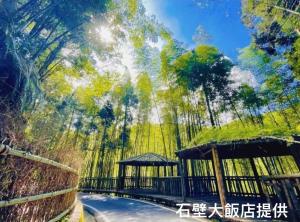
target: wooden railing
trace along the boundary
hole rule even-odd
[[[134,177],[125,177],[124,180],[124,188],[127,189],[143,189],[150,190],[154,188],[155,187],[154,182],[154,177],[141,177],[138,179]]]
[[[161,178],[153,177],[142,177],[138,179],[134,177],[127,177],[119,179],[122,180],[122,187],[118,189],[132,190],[137,189],[143,190],[154,191],[168,195],[181,195],[181,181],[180,177],[165,177]],[[83,178],[80,182],[80,189],[85,190],[103,190],[101,191],[117,190],[120,182],[117,178]]]
[[[69,167],[54,161],[19,150],[13,149],[7,145],[0,144],[0,221],[58,221],[69,212],[75,204],[78,181],[78,172]]]
[[[160,178],[154,178],[154,182],[155,188],[154,188],[158,193],[166,195],[176,196],[180,196],[181,194],[181,178],[179,177],[164,177]]]
[[[187,177],[185,181],[186,181],[187,185],[186,184],[187,193],[186,195],[191,197],[198,196],[209,195],[213,195],[217,194],[217,187],[216,180],[214,176],[199,176],[195,177]]]
[[[80,180],[79,187],[82,189],[100,190],[107,190],[107,191],[111,190],[115,190],[117,187],[117,178],[98,178],[94,177],[96,178],[84,178]]]
[[[255,197],[261,197],[262,195],[263,194],[259,192],[258,185],[256,181],[255,177],[247,176],[226,176],[225,179],[226,186],[228,195],[235,196]]]
[[[259,177],[259,184],[253,176],[225,176],[226,195],[230,197],[255,197],[268,198],[274,200],[284,200],[283,195],[285,197],[287,190],[292,193],[288,194],[295,200],[300,198],[300,187],[299,183],[300,179],[300,174],[299,177]],[[142,177],[138,179],[134,177],[126,177],[120,179],[123,180],[123,186],[118,189],[127,190],[133,190],[153,192],[164,195],[181,196],[181,177]],[[187,196],[192,197],[199,197],[207,195],[218,195],[218,190],[215,176],[198,176],[196,177],[186,177],[185,181]],[[117,190],[118,188],[118,178],[83,178],[80,183],[80,188],[85,189],[104,190],[102,191]],[[262,191],[258,188],[261,187]]]
[[[126,177],[121,179],[123,186],[119,189],[130,190],[143,190],[154,191],[160,194],[176,196],[181,196],[181,177],[142,177],[138,179],[134,177]],[[261,195],[254,177],[249,177],[227,176],[225,179],[226,188],[228,196],[252,196],[256,197]],[[195,177],[186,177],[185,180],[187,196],[194,197],[209,195],[217,195],[218,193],[216,178],[213,176],[199,176]],[[117,190],[118,182],[118,178],[83,178],[80,183],[80,187],[83,189],[113,190]]]
[[[262,177],[263,184],[266,197],[268,199],[271,201],[284,202],[288,204],[290,209],[300,209],[300,174],[297,174],[293,175],[285,175]]]

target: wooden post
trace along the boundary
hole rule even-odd
[[[253,158],[248,159],[250,160],[250,162],[254,175],[258,188],[258,190],[260,194],[260,196],[265,198],[265,194],[263,189],[262,186],[261,181],[260,181],[256,166]]]
[[[121,186],[121,189],[124,189],[125,182],[126,172],[126,165],[123,165],[122,170]]]
[[[141,175],[140,177],[141,173],[141,166],[139,166],[138,169],[138,188],[140,188],[140,181]]]
[[[222,160],[220,159],[218,151],[216,145],[212,145],[212,152],[213,166],[215,170],[215,175],[217,182],[218,190],[221,203],[223,209],[225,209],[226,201],[226,190],[224,180],[224,175],[222,169],[223,165],[222,164]]]
[[[161,167],[157,166],[157,191],[160,192],[161,192],[161,188],[160,190],[161,186],[161,179],[159,179],[160,175],[160,168]]]
[[[195,177],[195,164],[193,159],[190,160],[191,177],[192,175],[190,182],[191,183],[190,186],[190,190],[191,194],[189,195],[195,195],[195,192],[198,192],[194,189],[195,185],[194,183]]]
[[[183,172],[182,172],[184,177],[185,183],[185,190],[186,196],[189,196],[190,192],[188,191],[190,191],[189,187],[188,174],[187,160],[185,159],[181,160],[183,161]]]
[[[179,161],[177,165],[177,172],[178,176],[181,176],[181,168],[180,170],[181,166],[181,163],[179,158]]]
[[[119,190],[121,186],[121,178],[122,166],[119,162],[118,172],[117,183],[117,190]]]
[[[118,180],[117,185],[117,190],[123,189],[123,184],[124,186],[123,182],[123,178],[124,170],[125,166],[123,164],[119,164]]]
[[[296,195],[295,196],[294,188],[292,184],[292,181],[288,179],[285,179],[285,181],[283,181],[283,183],[285,182],[286,185],[284,189],[285,194],[288,201],[288,205],[290,205],[292,205],[288,207],[290,208],[293,214],[292,215],[293,222],[294,221],[296,221],[297,213],[297,212],[299,209],[298,199]],[[289,200],[292,203],[290,204],[289,204]],[[299,218],[299,215],[298,216]]]
[[[139,184],[138,186],[139,182],[139,178],[138,174],[139,168],[138,166],[135,166],[135,187],[138,188]]]
[[[179,173],[181,177],[181,187],[182,201],[185,201],[186,197],[185,181],[184,174],[182,171],[183,171],[183,163],[182,159],[179,159],[178,170],[179,168]]]
[[[291,155],[292,155],[296,163],[296,166],[297,164],[299,171],[300,169],[300,145],[298,144],[293,144],[290,148]]]

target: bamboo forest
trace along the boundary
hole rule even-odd
[[[300,0],[0,0],[0,221],[49,221],[124,222],[211,221],[300,221]]]

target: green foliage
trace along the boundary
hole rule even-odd
[[[241,50],[239,56],[239,61],[241,61],[243,67],[256,67],[259,69],[265,68],[264,67],[265,65],[270,62],[270,57],[263,51],[259,49],[253,44],[251,44],[251,45]]]
[[[131,84],[131,82],[127,82],[122,89],[121,101],[125,108],[126,109],[130,107],[135,107],[137,104],[138,103],[138,99],[134,91],[134,87]]]
[[[232,66],[231,62],[222,55],[216,48],[209,46],[203,46],[205,45],[197,47],[193,50],[186,53],[179,57],[174,63],[174,70],[177,75],[178,83],[187,85],[188,89],[195,90],[201,86],[206,94],[210,94],[209,95],[213,100],[216,96],[217,92],[221,92],[229,82],[228,77]]]
[[[138,100],[139,102],[139,112],[144,120],[145,122],[148,118],[148,116],[152,106],[152,102],[151,100],[153,91],[152,82],[148,74],[146,73],[142,73],[138,76],[137,81],[136,88]]]
[[[234,87],[230,77],[233,63],[214,46],[200,45],[189,51],[173,37],[171,33],[153,17],[147,16],[141,0],[102,1],[96,0],[83,1],[67,0],[60,1],[56,0],[46,1],[18,1],[16,13],[9,14],[1,9],[4,18],[10,18],[11,24],[1,18],[0,33],[0,45],[5,46],[0,54],[0,70],[3,64],[7,64],[3,72],[13,84],[13,98],[21,91],[21,97],[33,104],[33,108],[26,110],[22,114],[26,120],[26,139],[41,148],[42,153],[58,154],[63,150],[71,156],[78,153],[86,158],[82,174],[90,176],[111,176],[117,173],[116,161],[144,152],[155,152],[175,159],[174,151],[190,145],[208,142],[212,140],[226,140],[268,135],[288,136],[293,133],[299,133],[299,83],[294,77],[299,78],[299,53],[300,43],[297,33],[298,21],[287,13],[272,7],[264,7],[270,2],[249,0],[243,1],[243,17],[245,24],[254,29],[253,42],[240,51],[239,66],[253,72],[258,81],[258,87],[242,84]],[[134,68],[139,74],[136,79],[130,79],[132,67],[128,67],[124,75],[118,65],[125,59],[122,51],[124,43],[129,47]],[[198,42],[208,41],[209,36],[203,28],[199,26],[194,39]],[[223,115],[232,116],[232,122],[224,125]],[[153,44],[162,42],[163,46],[161,51]],[[7,92],[0,87],[1,98]],[[35,86],[41,87],[41,91],[34,93]],[[107,43],[102,37],[107,34]],[[5,58],[7,52],[14,52]],[[11,99],[10,104],[19,100]]]
[[[89,112],[91,113],[95,113],[98,109],[98,100],[101,100],[101,96],[102,97],[111,90],[112,85],[112,81],[110,77],[111,76],[106,75],[100,76],[102,75],[95,75],[91,80],[90,84],[78,87],[75,93],[79,103]]]
[[[200,45],[193,50],[186,53],[177,58],[174,63],[173,68],[177,78],[177,83],[193,91],[194,91],[200,88],[204,93],[208,112],[209,114],[211,125],[214,126],[216,125],[214,115],[211,107],[211,103],[218,97],[223,97],[228,96],[226,92],[230,83],[231,83],[229,77],[232,66],[233,66],[230,60],[226,58],[214,47],[204,45]]]
[[[296,42],[294,44],[291,52],[287,54],[288,61],[294,73],[295,77],[299,80],[300,80],[300,38],[298,38]]]
[[[128,0],[128,4],[129,18],[131,18],[131,19],[137,14],[138,6],[138,0]]]
[[[140,30],[136,29],[131,32],[130,39],[133,43],[133,46],[136,48],[142,48],[144,45],[145,39],[145,35],[143,30]]]
[[[113,111],[113,107],[111,103],[110,102],[106,102],[106,103],[102,109],[100,110],[98,114],[99,116],[102,120],[104,127],[110,127],[112,123],[115,119],[114,113]]]
[[[264,126],[258,125],[253,124],[248,122],[246,126],[244,126],[238,121],[234,121],[219,128],[207,128],[198,134],[189,145],[190,146],[216,141],[218,142],[235,140],[240,139],[248,139],[263,136],[289,137],[294,134],[300,134],[300,126],[298,121],[293,114],[293,111],[290,109],[285,111],[288,113],[289,118],[292,123],[292,128],[289,128],[285,120],[279,112],[267,113],[263,116],[264,120]],[[279,125],[275,125],[274,122],[273,117],[275,118]]]
[[[289,0],[279,1],[275,2],[266,0],[259,1],[251,0],[243,1],[243,19],[245,24],[254,30],[254,44],[269,55],[274,56],[279,56],[288,59],[292,70],[294,71],[294,74],[297,78],[298,74],[297,68],[298,64],[297,61],[299,57],[297,51],[297,45],[299,41],[299,29],[300,23],[299,16],[296,11],[298,8],[297,1]],[[292,13],[294,11],[297,13]]]
[[[250,107],[256,109],[261,107],[262,105],[262,99],[258,96],[253,87],[249,87],[251,86],[244,84],[240,86],[239,89],[238,95],[241,100],[242,101],[244,106],[250,108]]]

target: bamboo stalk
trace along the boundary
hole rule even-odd
[[[54,166],[67,171],[74,173],[78,175],[78,171],[68,166],[62,164],[55,161],[51,160],[35,155],[28,153],[24,151],[13,149],[6,145],[2,144],[0,144],[0,155],[10,155],[15,156],[26,159],[31,160],[42,163]]]
[[[296,11],[294,11],[290,9],[278,6],[275,6],[273,7],[281,10],[286,11],[293,14],[300,16],[300,13]]]
[[[37,195],[24,197],[17,198],[6,201],[0,201],[0,208],[14,205],[21,204],[33,201],[35,201],[48,198],[51,197],[53,197],[71,192],[77,190],[77,187],[73,188],[71,188],[58,191],[51,192]]]

